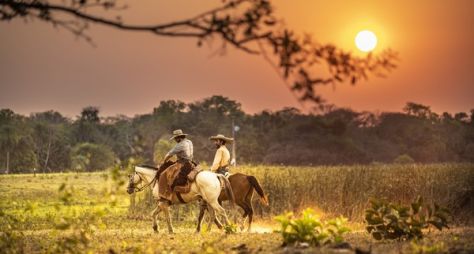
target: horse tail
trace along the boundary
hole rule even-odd
[[[230,183],[228,179],[224,176],[220,174],[217,174],[217,177],[221,179],[224,183],[224,188],[226,192],[227,197],[228,197],[231,202],[232,209],[235,205],[235,197]]]
[[[260,197],[260,199],[261,203],[268,206],[269,204],[268,200],[263,190],[263,189],[256,178],[253,176],[248,174],[247,179],[250,184],[256,191]]]

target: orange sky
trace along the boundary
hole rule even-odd
[[[276,110],[286,106],[299,106],[271,67],[260,57],[246,55],[230,49],[225,56],[211,56],[218,46],[197,48],[195,40],[162,38],[146,33],[125,32],[102,26],[95,26],[89,31],[98,47],[94,48],[63,30],[57,30],[42,22],[25,23],[18,20],[10,23],[0,22],[0,108],[7,107],[24,114],[54,109],[70,116],[76,116],[82,107],[89,105],[99,105],[104,115],[148,113],[163,99],[177,99],[189,102],[216,94],[221,94],[241,102],[245,111],[252,113],[267,109]],[[367,29],[375,32],[379,40],[376,50],[390,47],[400,52],[401,59],[400,67],[386,79],[375,78],[354,86],[343,84],[336,87],[327,87],[320,91],[329,102],[358,110],[399,111],[408,100],[429,105],[437,112],[450,112],[467,111],[474,107],[474,1],[466,0],[443,1],[439,0],[407,1],[351,1],[279,0],[274,2],[277,16],[284,18],[288,26],[296,31],[312,33],[320,42],[330,42],[349,50],[356,51],[353,41],[358,30]],[[217,5],[222,1],[208,1],[178,0],[170,1],[130,1],[130,9],[123,13],[125,19],[135,23],[159,23],[179,18],[184,18]]]

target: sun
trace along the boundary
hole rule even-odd
[[[371,31],[367,30],[363,30],[358,33],[355,38],[355,43],[358,49],[364,52],[368,52],[373,51],[377,44],[377,38],[375,34]]]

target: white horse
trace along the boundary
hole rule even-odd
[[[215,220],[219,228],[223,228],[216,214],[224,217],[226,226],[229,224],[228,218],[224,209],[218,202],[218,198],[221,192],[221,184],[219,178],[221,178],[224,182],[224,188],[227,195],[233,198],[234,196],[229,181],[224,176],[208,171],[203,171],[199,173],[191,184],[191,189],[189,193],[181,194],[179,198],[176,193],[173,193],[171,203],[166,200],[161,200],[159,194],[159,189],[158,178],[155,177],[158,171],[157,168],[149,166],[135,166],[135,172],[129,176],[129,184],[127,190],[129,194],[140,191],[148,187],[152,190],[153,197],[158,204],[152,213],[153,227],[154,232],[158,232],[157,216],[160,212],[164,212],[168,227],[169,234],[174,232],[169,211],[169,206],[171,205],[187,203],[202,199],[204,201],[208,204],[209,210],[211,217],[210,221]],[[234,204],[235,200],[232,200],[232,204]]]

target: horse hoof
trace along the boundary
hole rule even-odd
[[[157,225],[154,225],[153,228],[154,232],[158,233],[156,232],[158,232],[158,228]]]

